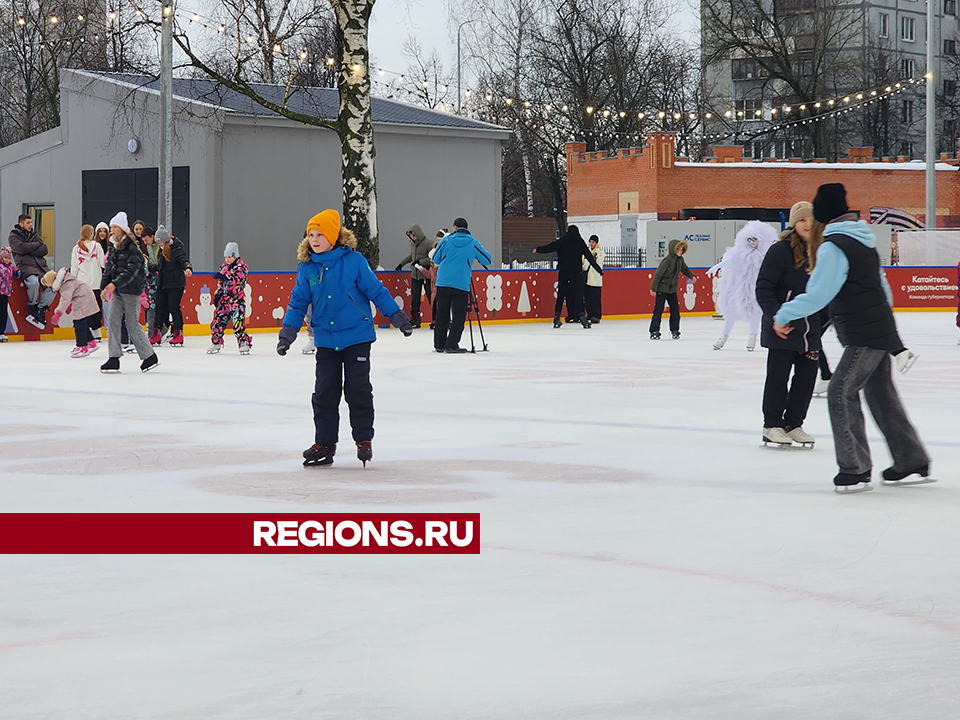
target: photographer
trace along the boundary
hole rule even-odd
[[[489,265],[493,258],[470,233],[465,219],[457,218],[454,222],[454,232],[444,238],[434,250],[433,261],[437,266],[437,309],[434,332],[434,348],[436,352],[454,354],[467,353],[466,349],[460,348],[459,343],[463,330],[472,275],[472,264],[476,259],[483,265]]]

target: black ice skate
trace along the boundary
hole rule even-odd
[[[120,357],[110,357],[101,367],[101,372],[106,373],[120,373]]]
[[[653,340],[660,340],[661,338],[661,333],[659,332],[651,332],[650,335],[650,339]]]
[[[861,474],[838,473],[834,478],[835,492],[842,494],[858,493],[872,490],[870,473],[869,471]]]
[[[579,321],[584,329],[590,329],[591,327],[591,323],[588,318],[584,314],[579,320]]]
[[[904,486],[926,484],[937,482],[936,479],[929,477],[930,472],[928,463],[918,468],[910,471],[900,471],[892,467],[885,469],[882,473],[882,481],[884,485],[897,486]],[[917,475],[920,477],[911,478],[912,475]]]
[[[315,444],[303,452],[304,461],[303,464],[305,467],[318,465],[323,466],[333,464],[336,445],[325,445]]]
[[[358,459],[362,461],[364,468],[367,461],[372,460],[373,454],[371,441],[356,441]]]
[[[553,326],[554,328],[558,328],[562,327],[562,322],[560,318],[560,316],[555,316]]]
[[[672,332],[672,337],[675,341],[676,340],[680,339],[681,335],[679,331],[675,332]]]
[[[144,374],[149,371],[158,366],[159,362],[157,355],[155,353],[142,361],[140,368]]]

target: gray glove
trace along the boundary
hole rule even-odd
[[[403,310],[401,309],[389,318],[392,324],[400,330],[407,338],[413,334],[413,329],[410,320]]]
[[[289,326],[284,326],[279,333],[279,341],[277,347],[278,355],[285,356],[290,347],[296,339],[298,333],[297,329]]]

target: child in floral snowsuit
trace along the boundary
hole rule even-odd
[[[0,342],[6,342],[8,339],[5,333],[8,320],[8,299],[13,291],[13,279],[21,277],[20,271],[13,263],[11,248],[3,247],[0,250]]]
[[[223,264],[220,271],[213,276],[219,281],[219,286],[213,300],[217,308],[211,327],[212,335],[212,344],[207,354],[216,354],[222,350],[224,331],[232,318],[234,325],[234,332],[241,354],[248,354],[252,345],[252,341],[245,328],[245,297],[244,290],[247,280],[247,265],[240,259],[238,244],[230,241],[225,247]]]

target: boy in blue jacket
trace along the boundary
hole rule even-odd
[[[299,263],[296,282],[279,336],[277,352],[284,356],[295,340],[308,306],[312,306],[313,341],[316,347],[316,384],[312,399],[315,428],[315,443],[303,453],[304,465],[332,465],[338,439],[341,387],[349,408],[352,433],[357,446],[357,457],[364,463],[372,458],[373,423],[374,419],[373,390],[370,380],[370,350],[376,336],[370,305],[371,301],[406,337],[412,335],[411,323],[370,268],[366,259],[355,250],[356,239],[352,232],[341,227],[339,213],[329,208],[311,218],[307,225],[307,235],[298,248]]]
[[[437,303],[434,332],[434,348],[436,352],[454,354],[467,353],[466,349],[458,347],[463,330],[472,275],[472,265],[475,260],[484,265],[489,265],[493,258],[470,233],[465,219],[457,217],[454,221],[454,232],[442,239],[434,250],[433,261],[437,266],[436,286],[437,290]]]

